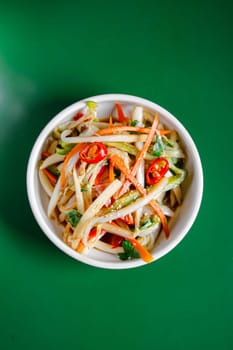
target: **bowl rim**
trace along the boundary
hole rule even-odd
[[[179,130],[179,134],[182,133],[182,140],[185,136],[189,146],[192,150],[195,161],[195,169],[198,183],[197,190],[195,194],[196,199],[191,214],[178,237],[154,254],[154,258],[153,262],[164,256],[176,247],[183,239],[189,231],[197,216],[201,205],[203,193],[203,171],[200,157],[196,146],[190,134],[181,122],[167,110],[156,103],[141,97],[126,94],[113,93],[109,94],[102,94],[82,99],[68,106],[54,116],[44,127],[39,134],[34,144],[30,154],[27,166],[26,183],[28,199],[33,214],[39,226],[49,239],[62,251],[76,260],[95,267],[110,269],[127,269],[142,266],[147,264],[141,259],[138,259],[126,261],[112,262],[96,260],[88,256],[82,255],[72,249],[63,242],[47,225],[42,214],[38,209],[36,188],[35,190],[34,181],[37,171],[37,164],[39,157],[38,149],[41,149],[46,139],[56,125],[68,119],[69,115],[76,112],[84,107],[86,101],[93,100],[98,103],[111,102],[117,101],[135,104],[145,105],[149,109],[155,110],[170,120],[174,124],[178,126]]]

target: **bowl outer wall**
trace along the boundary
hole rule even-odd
[[[37,171],[37,165],[43,145],[49,135],[56,126],[72,118],[75,113],[86,105],[86,101],[91,100],[96,101],[99,105],[118,102],[136,105],[140,105],[151,110],[159,113],[160,119],[167,127],[175,129],[178,133],[187,156],[188,175],[190,179],[190,185],[185,194],[184,200],[180,208],[175,215],[175,220],[171,220],[172,234],[168,241],[160,238],[152,251],[154,257],[154,261],[165,255],[181,242],[190,229],[194,222],[198,213],[202,199],[203,189],[203,174],[201,162],[196,146],[190,135],[183,125],[170,113],[162,107],[155,103],[139,97],[122,94],[107,94],[103,95],[93,96],[79,101],[69,106],[56,115],[45,127],[39,135],[34,145],[29,158],[27,170],[27,192],[32,211],[36,220],[43,231],[47,236],[57,247],[70,256],[77,260],[90,265],[103,268],[116,269],[125,269],[140,266],[146,263],[140,259],[128,261],[113,260],[111,254],[101,253],[96,251],[86,256],[76,252],[66,245],[56,233],[53,224],[47,217],[40,188]]]

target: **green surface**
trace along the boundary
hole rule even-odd
[[[8,349],[117,349],[164,349],[233,349],[233,282],[232,189],[232,112],[233,108],[232,89],[233,84],[232,1],[120,1],[114,2],[60,1],[34,2],[24,1],[0,3],[0,162],[1,166],[0,179],[1,196],[0,203],[0,349]],[[170,111],[182,121],[194,138],[203,162],[205,181],[203,202],[196,222],[183,242],[171,253],[154,264],[129,271],[112,271],[94,268],[74,261],[54,247],[41,231],[33,218],[27,199],[25,185],[25,173],[30,150],[40,130],[58,111],[81,98],[97,94],[114,92],[127,93],[147,98],[156,102]]]

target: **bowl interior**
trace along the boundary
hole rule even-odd
[[[78,102],[67,108],[54,117],[46,127],[41,132],[32,150],[28,165],[27,180],[27,187],[29,200],[36,220],[50,240],[62,250],[69,255],[76,259],[91,265],[100,267],[117,269],[134,267],[146,264],[140,259],[129,261],[121,261],[113,255],[101,252],[95,249],[90,252],[87,256],[81,255],[73,250],[64,243],[61,237],[61,228],[54,222],[48,219],[47,214],[48,198],[41,187],[39,181],[37,171],[37,165],[46,140],[55,127],[59,124],[71,119],[75,113],[83,108],[86,100],[93,100],[97,102],[98,106],[98,116],[109,116],[112,110],[114,102],[121,102],[127,112],[132,110],[133,106],[138,105],[150,109],[153,113],[158,112],[160,120],[167,128],[174,129],[178,132],[182,146],[186,155],[185,166],[187,172],[187,176],[183,188],[184,195],[182,204],[176,212],[174,217],[170,220],[169,225],[171,232],[169,240],[165,240],[163,234],[160,235],[152,251],[155,261],[174,248],[184,237],[192,225],[198,212],[201,202],[203,187],[203,179],[201,163],[196,147],[190,135],[181,123],[165,109],[156,104],[141,98],[126,95],[112,94],[92,97]]]

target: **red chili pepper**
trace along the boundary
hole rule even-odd
[[[119,121],[122,123],[128,119],[125,117],[123,109],[120,103],[115,103],[116,109],[117,109],[118,117]]]
[[[92,240],[96,237],[97,233],[97,228],[95,227],[91,229],[88,236],[88,241]],[[101,234],[104,234],[106,231],[102,229],[101,230]]]
[[[98,229],[94,228],[90,230],[92,231],[89,232],[88,238],[88,241],[94,239],[95,238],[97,233],[97,230]]]
[[[132,214],[130,214],[132,213],[128,214],[121,218],[121,220],[129,225],[134,225],[134,219]]]
[[[111,245],[112,245],[112,249],[119,247],[124,239],[124,238],[115,234],[110,233],[106,233],[102,238],[102,241]]]
[[[73,117],[73,121],[74,119],[75,121],[79,119],[83,116],[84,116],[84,114],[80,112],[79,112]]]
[[[57,181],[57,177],[48,170],[46,169],[41,170],[43,171],[43,172],[47,177],[52,185],[55,186]]]
[[[123,237],[113,234],[112,236],[111,245],[112,245],[112,249],[119,247],[124,239]]]
[[[49,152],[46,151],[42,152],[41,156],[42,160],[43,160],[50,156],[52,154]]]
[[[80,151],[79,153],[80,159],[88,163],[89,164],[97,163],[102,160],[106,157],[108,152],[106,147],[103,143],[99,142],[93,142],[93,143],[85,145]]]
[[[161,158],[157,158],[154,162],[152,162],[146,172],[146,181],[148,185],[152,185],[155,184],[161,180],[167,172],[169,168],[169,163],[167,159],[163,157],[159,157]]]
[[[97,185],[101,183],[101,178],[103,174],[107,167],[106,166],[102,166],[99,171],[99,172],[96,177],[95,181],[95,185]]]

